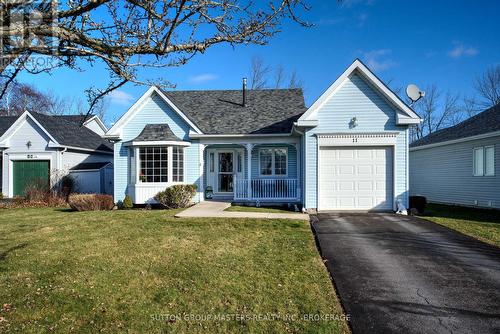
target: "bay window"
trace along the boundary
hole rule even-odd
[[[138,173],[138,181],[144,183],[157,183],[180,182],[184,182],[184,148],[179,146],[155,146],[151,147],[138,147],[138,157],[139,161],[138,165],[139,169]]]
[[[184,180],[184,151],[182,147],[174,146],[173,149],[173,182],[183,182]]]
[[[259,168],[261,176],[287,176],[287,168],[288,150],[285,148],[264,148],[259,150]]]

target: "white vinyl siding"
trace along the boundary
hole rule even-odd
[[[475,140],[410,151],[410,195],[421,195],[427,197],[428,201],[433,202],[492,208],[500,208],[500,155],[488,150],[490,156],[487,160],[493,159],[488,168],[494,168],[493,175],[480,177],[474,175],[474,148],[491,147],[497,148],[500,141],[500,136]]]

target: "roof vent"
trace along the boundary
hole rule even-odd
[[[247,82],[247,78],[243,78],[243,82],[242,95],[243,99],[242,104],[242,106],[246,107],[247,105],[246,98]]]

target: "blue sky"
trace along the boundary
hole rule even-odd
[[[360,58],[380,77],[394,88],[403,87],[412,82],[422,87],[435,83],[441,90],[466,95],[474,94],[473,80],[489,66],[500,63],[499,23],[500,1],[414,1],[346,0],[341,6],[335,1],[310,0],[311,10],[302,14],[302,18],[315,25],[311,28],[304,28],[293,22],[287,22],[283,25],[282,32],[270,40],[267,46],[218,46],[197,57],[181,68],[166,68],[141,73],[142,79],[161,77],[177,85],[177,89],[240,89],[242,77],[248,76],[252,57],[259,56],[272,66],[282,65],[289,71],[295,70],[303,82],[306,105],[311,105],[355,58]],[[79,72],[61,69],[51,75],[35,76],[23,75],[19,80],[31,83],[43,90],[51,90],[63,96],[84,96],[84,90],[93,85],[103,87],[107,81],[106,72],[102,66],[97,65]],[[121,88],[111,96],[106,119],[109,123],[124,113],[147,88],[130,84]]]

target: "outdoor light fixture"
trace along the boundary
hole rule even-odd
[[[26,144],[26,145],[29,150],[32,145],[31,141],[28,141]]]
[[[356,127],[358,126],[358,122],[356,117],[353,117],[350,122],[349,124],[351,129]]]

